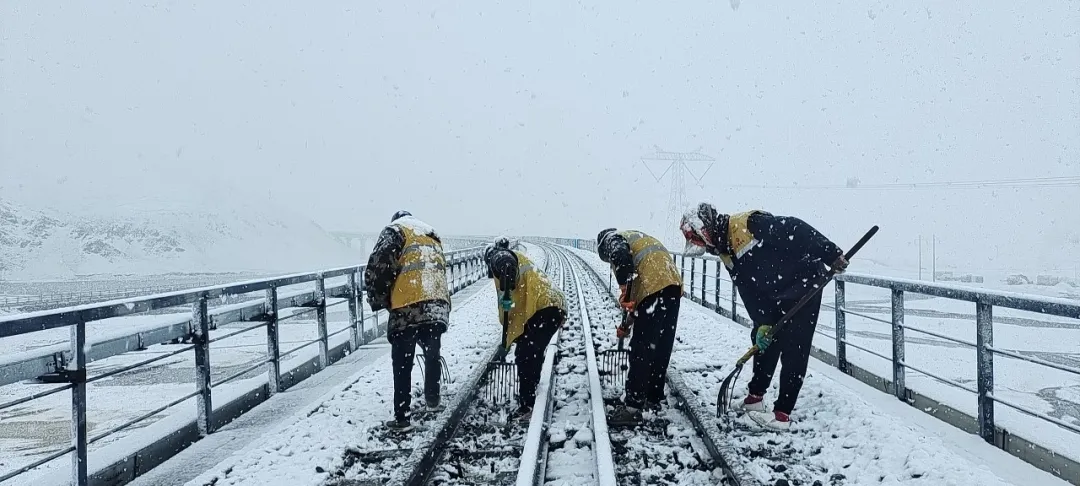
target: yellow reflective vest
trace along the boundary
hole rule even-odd
[[[625,230],[618,232],[629,244],[635,269],[633,278],[630,282],[630,299],[635,302],[640,303],[646,298],[659,292],[669,286],[676,285],[681,288],[682,284],[680,273],[671,256],[659,240],[639,231],[633,230]]]
[[[506,327],[504,346],[508,348],[524,333],[526,324],[538,311],[551,307],[557,307],[566,312],[565,299],[563,293],[552,285],[551,281],[546,275],[535,268],[533,262],[520,252],[514,251],[518,261],[518,275],[516,288],[510,291],[510,295],[513,305],[509,313],[509,323]],[[499,279],[494,278],[497,294],[497,299],[503,295]],[[500,323],[503,318],[503,310],[497,306]]]
[[[760,243],[749,230],[748,225],[748,218],[752,215],[761,211],[757,210],[743,212],[730,215],[728,222],[728,240],[730,248],[732,249],[733,255],[720,254],[719,257],[727,268],[731,269],[733,266],[732,258],[738,259]]]
[[[446,271],[446,264],[441,243],[434,238],[413,228],[406,224],[395,223],[403,232],[405,241],[403,250],[398,260],[399,272],[394,284],[391,297],[391,309],[398,309],[429,300],[437,300],[450,301]]]

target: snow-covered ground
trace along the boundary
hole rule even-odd
[[[358,373],[343,386],[328,394],[314,406],[282,421],[282,426],[255,444],[222,461],[219,465],[189,483],[201,486],[212,482],[217,485],[319,484],[328,479],[331,471],[342,470],[347,450],[368,451],[388,448],[389,444],[382,435],[382,422],[392,417],[392,373],[388,355]],[[494,319],[494,292],[490,286],[481,284],[484,288],[464,302],[455,306],[451,318],[451,326],[442,341],[442,353],[455,380],[443,386],[444,403],[449,403],[464,380],[478,366],[482,366],[486,352],[498,342],[498,328]],[[409,435],[408,442],[414,447],[431,439],[429,430],[422,430]],[[420,386],[420,374],[414,370],[414,390]]]
[[[969,343],[976,342],[975,303],[911,293],[905,293],[905,359],[908,364],[972,388],[976,387],[976,356],[974,347],[918,332],[924,330]],[[995,359],[995,394],[1009,401],[1080,427],[1080,375],[1026,362],[1000,354]],[[994,306],[994,343],[996,348],[1080,370],[1080,320]],[[1080,434],[1000,404],[996,408],[996,423],[1013,433],[1076,460],[1080,460]],[[976,395],[913,370],[907,370],[907,387],[974,416],[977,405]],[[848,313],[846,323],[849,342],[883,355],[891,356],[892,325]],[[846,307],[851,311],[887,321],[891,320],[891,295],[888,289],[848,283],[846,287]],[[835,352],[834,285],[828,285],[823,292],[823,306],[815,342],[816,347]],[[892,362],[848,346],[848,361],[883,377],[892,377]],[[707,302],[715,303],[715,262],[709,262],[705,285]],[[1040,286],[983,286],[976,283],[975,288],[1004,291],[1054,289]],[[720,280],[720,304],[730,309],[730,281]],[[696,264],[695,295],[701,295],[701,266]],[[1033,298],[1062,296],[1048,290],[1042,294],[1028,294]],[[736,313],[747,318],[741,301]],[[851,269],[864,270],[855,261]],[[725,271],[721,270],[722,279],[728,279]]]
[[[187,351],[151,364],[88,384],[88,433],[93,437],[154,410],[195,390],[195,369],[193,352]],[[62,392],[3,410],[0,414],[0,453],[5,471],[22,466],[70,444],[70,393]],[[103,466],[116,458],[100,452],[117,444],[127,444],[132,451],[140,444],[172,432],[177,425],[193,419],[197,411],[192,398],[91,445],[90,452],[91,468]],[[266,359],[266,334],[264,328],[258,328],[211,344],[212,382],[216,383]],[[131,352],[90,363],[87,374],[94,376],[182,349],[189,345],[164,344],[151,346],[145,351]],[[280,329],[281,351],[288,351],[318,337],[317,325],[311,312],[282,322]],[[236,380],[214,387],[214,405],[218,406],[266,383],[266,368],[257,368]],[[57,386],[22,382],[0,388],[0,403],[51,389]],[[283,375],[319,354],[318,345],[311,345],[282,357]],[[348,315],[344,305],[328,308],[328,333],[347,329]],[[67,462],[57,460],[28,473],[26,477],[39,479],[67,467]],[[235,332],[256,323],[233,323],[210,332],[212,338]],[[349,340],[350,334],[346,331],[329,337],[330,348]],[[143,316],[142,320],[158,325],[164,316]],[[282,309],[282,317],[298,309]],[[374,326],[375,319],[366,322],[368,330]],[[128,333],[133,329],[126,327],[115,332]],[[176,319],[187,319],[190,315],[178,314]]]
[[[790,433],[782,434],[758,431],[743,419],[736,421],[728,446],[737,449],[762,481],[769,485],[781,479],[808,484],[819,481],[823,484],[981,484],[1064,484],[1059,480],[988,445],[981,444],[969,451],[958,451],[953,432],[936,426],[943,424],[928,416],[899,418],[884,412],[878,404],[886,395],[848,380],[839,381],[825,364],[811,360],[811,369],[793,417],[797,422]],[[734,361],[749,345],[745,328],[685,299],[681,310],[677,342],[671,365],[681,370],[702,404],[713,410],[720,381],[730,371]],[[607,268],[593,253],[577,251],[597,269],[605,272]],[[736,386],[736,400],[745,395],[745,384],[749,379],[747,371]],[[777,394],[774,382],[771,397]]]

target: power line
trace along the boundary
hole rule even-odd
[[[945,189],[980,188],[1016,187],[1080,187],[1080,176],[1061,176],[1053,177],[993,180],[892,183],[882,183],[866,184],[856,181],[846,184],[802,184],[780,185],[726,185],[720,187],[731,188],[768,189],[782,189],[786,190],[797,189],[842,189],[865,190],[891,190],[947,188]]]

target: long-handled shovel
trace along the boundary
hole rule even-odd
[[[722,381],[717,400],[717,417],[723,417],[728,411],[735,382],[745,363],[751,359],[759,350],[754,344],[746,353],[739,358],[733,371]],[[767,335],[767,340],[771,340],[798,311],[803,307],[827,285],[835,277],[836,272],[831,269],[817,282],[814,289],[802,298],[789,310],[783,316],[772,328]],[[875,235],[879,228],[875,224],[845,255],[845,259],[849,260]]]

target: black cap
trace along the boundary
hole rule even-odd
[[[494,240],[494,246],[498,248],[509,249],[510,245],[509,239],[505,237],[499,237]]]
[[[400,210],[395,213],[392,217],[391,222],[395,221],[403,217],[409,216],[413,215],[409,212],[404,210]]]

